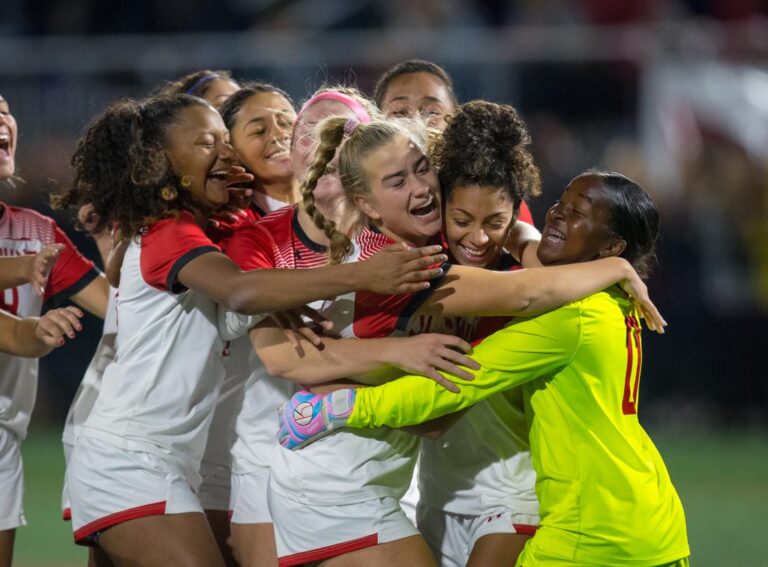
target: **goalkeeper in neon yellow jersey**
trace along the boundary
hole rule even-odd
[[[374,388],[343,389],[322,396],[300,391],[282,411],[280,441],[286,447],[298,447],[336,428],[401,427],[421,423],[470,406],[498,392],[522,385],[530,431],[531,456],[537,475],[536,492],[540,502],[541,524],[535,536],[527,542],[517,564],[525,567],[572,565],[657,567],[687,565],[689,553],[683,508],[659,453],[639,423],[637,415],[642,349],[638,316],[631,300],[616,286],[535,318],[517,319],[476,346],[472,356],[482,365],[472,381],[454,380],[461,388],[461,394],[451,393],[425,377],[407,376]],[[580,262],[606,256],[623,256],[642,274],[647,273],[658,231],[658,212],[651,198],[636,183],[616,173],[588,172],[575,178],[548,213],[537,255],[544,265]]]

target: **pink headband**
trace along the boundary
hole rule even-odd
[[[343,93],[336,91],[324,91],[314,96],[305,102],[297,115],[297,121],[307,108],[313,104],[325,100],[329,100],[339,102],[348,107],[356,116],[360,123],[371,123],[371,117],[363,105],[358,101],[352,97]]]

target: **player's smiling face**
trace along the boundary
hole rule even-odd
[[[514,203],[510,199],[506,190],[491,186],[468,185],[455,187],[450,193],[445,208],[445,234],[451,254],[458,264],[485,268],[493,266],[499,258],[510,230],[515,221]]]
[[[405,135],[397,135],[393,140],[370,154],[363,161],[362,166],[367,175],[368,194],[355,196],[355,203],[381,231],[398,240],[417,246],[423,245],[441,229],[441,211],[438,179],[427,158],[414,142]]]
[[[232,130],[232,142],[243,165],[259,180],[266,183],[271,183],[290,180],[293,176],[290,157],[290,141],[296,116],[292,105],[281,94],[273,92],[260,92],[251,96],[242,104]]]
[[[169,129],[167,137],[166,154],[171,162],[174,171],[179,178],[186,176],[191,177],[191,185],[181,188],[190,193],[195,204],[206,212],[214,210],[229,202],[227,177],[234,162],[234,153],[228,142],[229,134],[219,114],[207,104],[195,104],[180,111],[174,123]]]
[[[563,264],[588,261],[617,254],[612,246],[618,238],[610,228],[611,215],[609,201],[599,177],[587,173],[576,178],[569,184],[558,202],[549,209],[538,250],[538,258],[544,265]]]
[[[17,137],[18,134],[16,121],[10,111],[9,103],[0,95],[0,180],[4,180],[13,176],[15,172],[15,156]]]

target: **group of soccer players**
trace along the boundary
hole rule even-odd
[[[577,175],[547,215],[542,234],[536,230],[525,201],[541,192],[526,125],[513,107],[481,100],[459,105],[448,73],[433,63],[411,59],[384,72],[371,100],[352,87],[322,87],[299,107],[275,84],[239,83],[226,71],[200,71],[161,86],[145,99],[114,102],[88,125],[73,154],[74,182],[54,203],[77,211],[79,223],[97,240],[109,281],[82,256],[50,218],[0,203],[1,256],[0,286],[5,287],[0,324],[0,389],[0,565],[11,564],[14,530],[23,524],[20,443],[26,432],[37,386],[35,360],[80,330],[78,308],[56,309],[37,319],[44,299],[62,295],[105,320],[101,340],[70,410],[63,437],[67,468],[61,507],[78,543],[89,546],[91,565],[451,565],[687,565],[688,549],[682,507],[658,454],[636,419],[642,353],[639,320],[661,333],[665,324],[642,283],[652,260],[659,223],[655,204],[640,186],[620,174],[593,170]],[[0,98],[0,182],[14,182],[17,129],[6,100]]]

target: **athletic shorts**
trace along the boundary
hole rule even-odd
[[[280,567],[292,566],[327,559],[357,550],[420,534],[407,518],[397,500],[390,497],[342,506],[324,505],[312,506],[293,501],[270,490],[268,496],[273,523]]]
[[[443,567],[464,567],[477,541],[484,536],[492,534],[515,534],[534,535],[539,522],[539,517],[535,515],[515,514],[511,510],[502,508],[477,516],[454,514],[421,505],[417,509],[418,527],[439,563]]]
[[[68,486],[67,479],[65,474],[62,490],[61,506],[62,512],[62,518],[65,522],[71,520],[71,505]],[[74,448],[73,446],[65,441],[62,441],[65,460],[65,472],[69,467],[72,452]]]
[[[269,469],[261,469],[241,474],[232,474],[231,481],[232,488],[230,501],[231,523],[244,524],[272,523],[272,516],[269,509],[267,493],[268,495]]]
[[[124,450],[101,440],[78,437],[67,472],[67,478],[72,506],[72,520],[75,542],[82,545],[93,545],[97,543],[98,535],[105,529],[129,520],[155,515],[186,513],[193,512],[203,513],[203,509],[190,484],[183,474],[172,465],[156,454]]]
[[[22,460],[20,450],[20,444],[15,434],[0,425],[0,531],[11,530],[26,525],[22,502],[24,489]]]
[[[200,473],[202,481],[197,491],[198,498],[204,510],[208,510],[229,511],[231,477],[230,467],[208,463],[203,461],[200,468]]]

